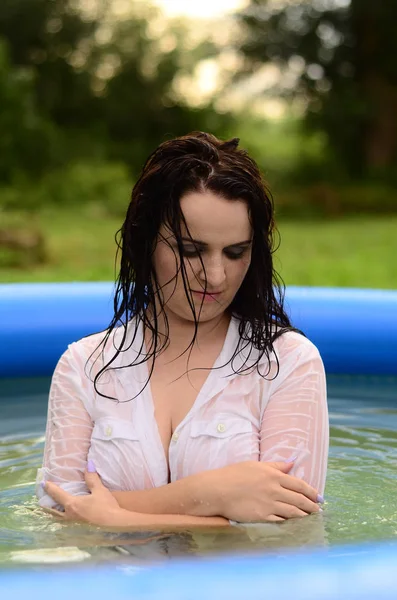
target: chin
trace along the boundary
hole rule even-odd
[[[198,322],[206,322],[211,320],[222,315],[225,311],[225,307],[213,306],[203,306],[200,314],[200,307],[196,307],[196,312]],[[193,315],[189,312],[187,319],[193,323],[194,323]]]

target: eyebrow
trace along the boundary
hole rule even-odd
[[[208,244],[207,243],[202,241],[184,237],[180,239],[184,242],[192,243],[196,245],[197,246],[204,248],[208,248]],[[224,248],[231,248],[239,246],[247,246],[251,244],[252,240],[251,239],[238,242],[234,243],[227,246]]]

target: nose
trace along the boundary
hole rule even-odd
[[[222,287],[224,283],[226,278],[226,274],[225,265],[221,257],[213,257],[203,261],[203,267],[202,264],[198,274],[199,279],[203,286],[209,288],[214,291],[215,291]]]

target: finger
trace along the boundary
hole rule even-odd
[[[302,494],[314,502],[319,502],[320,498],[318,492],[311,486],[305,482],[303,480],[290,475],[283,475],[280,480],[280,485],[285,488]]]
[[[104,486],[103,485],[98,474],[99,473],[86,471],[85,474],[85,481],[90,492],[92,492],[97,489]]]
[[[282,502],[277,502],[274,511],[276,515],[289,519],[294,518],[307,516],[308,513],[305,512],[295,506]]]
[[[282,488],[280,491],[279,501],[295,506],[308,514],[321,511],[319,505],[308,498],[304,495],[293,491]]]
[[[266,521],[271,522],[278,522],[285,521],[285,518],[275,515],[269,515],[266,520]]]
[[[284,461],[286,462],[274,462],[264,463],[271,467],[276,469],[286,474],[291,470],[294,464],[294,463],[290,461],[291,462]]]
[[[57,485],[51,482],[43,483],[43,489],[59,504],[60,504],[64,507],[67,503],[73,496],[61,488]]]
[[[65,520],[65,513],[54,509],[44,507],[43,510],[45,512],[63,520]]]

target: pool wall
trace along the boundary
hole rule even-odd
[[[268,600],[395,600],[397,595],[396,544],[387,546],[343,547],[335,551],[304,552],[297,554],[285,554],[281,557],[262,556],[217,558],[172,561],[155,566],[132,566],[124,565],[86,569],[79,568],[48,571],[14,571],[0,575],[2,598],[13,599],[42,600],[47,596],[54,596],[58,600]]]
[[[0,377],[17,377],[51,375],[58,359],[68,344],[90,334],[105,329],[110,322],[113,310],[113,283],[21,284],[0,285]],[[286,308],[295,326],[299,328],[318,346],[328,373],[347,374],[397,375],[397,291],[349,289],[288,287],[286,295]]]
[[[100,599],[175,600],[235,600],[252,599],[335,600],[341,598],[348,600],[389,600],[397,598],[397,544],[385,544],[336,547],[296,553],[286,552],[276,558],[271,556],[235,557],[173,561],[164,566],[135,566],[121,563],[111,567],[42,570],[14,570],[0,572],[0,589],[4,598],[42,599],[47,591],[59,600],[96,598]],[[112,315],[112,283],[75,283],[71,284],[16,284],[0,286],[0,377],[17,377],[50,375],[59,357],[68,344],[86,335],[105,329]],[[397,375],[397,291],[289,287],[286,296],[286,306],[295,326],[302,329],[320,350],[327,372],[336,374]]]

